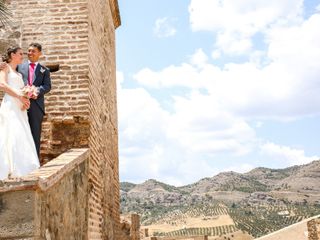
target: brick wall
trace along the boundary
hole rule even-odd
[[[118,150],[116,95],[116,84],[115,79],[116,75],[115,68],[115,37],[112,13],[110,8],[109,1],[90,0],[88,5],[89,17],[89,61],[91,64],[89,66],[89,106],[91,127],[90,132],[89,146],[91,150],[91,156],[89,168],[90,174],[90,180],[93,184],[92,192],[90,192],[89,209],[90,214],[89,219],[89,228],[96,229],[100,226],[104,229],[109,229],[109,231],[105,231],[89,236],[89,239],[118,239],[120,225],[119,206],[119,189]],[[114,216],[110,219],[108,216]]]
[[[91,153],[88,163],[88,179],[89,183],[88,194],[88,239],[99,239],[120,240],[119,191],[118,138],[116,101],[115,36],[115,28],[120,25],[120,21],[117,0],[10,0],[9,6],[12,10],[15,24],[10,28],[0,30],[0,46],[6,46],[14,42],[22,46],[25,51],[30,42],[36,41],[43,45],[43,57],[39,60],[46,65],[55,64],[60,64],[60,70],[52,75],[52,91],[46,95],[46,115],[44,123],[41,144],[41,151],[42,161],[46,162],[72,147],[89,147]]]
[[[52,74],[52,89],[50,93],[46,95],[46,110],[47,114],[43,126],[43,130],[41,152],[43,162],[46,162],[64,151],[66,145],[73,145],[73,139],[66,139],[57,138],[50,133],[55,132],[55,121],[60,124],[59,131],[65,136],[69,135],[64,130],[69,132],[72,127],[76,133],[78,123],[81,122],[81,128],[84,129],[81,133],[84,139],[88,139],[89,133],[89,105],[88,87],[89,83],[88,72],[88,15],[87,0],[40,0],[36,1],[32,0],[26,0],[22,2],[18,0],[11,0],[9,7],[13,12],[14,26],[10,29],[2,29],[2,45],[15,43],[21,46],[26,51],[30,43],[35,41],[43,44],[43,56],[39,61],[47,65],[52,64],[60,64],[60,71]],[[88,141],[83,140],[74,147],[84,147],[88,146]],[[61,127],[61,123],[67,125],[65,128]]]

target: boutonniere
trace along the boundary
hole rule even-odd
[[[45,68],[41,67],[40,72],[43,74],[45,72]]]

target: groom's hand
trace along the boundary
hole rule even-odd
[[[32,99],[36,100],[38,96],[36,95],[32,95],[31,98]]]
[[[0,62],[0,70],[3,70],[7,68],[8,66],[8,64],[4,62]]]

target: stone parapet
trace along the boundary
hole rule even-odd
[[[320,215],[318,215],[313,217],[306,219],[294,224],[274,232],[262,237],[256,238],[256,240],[292,240],[316,240],[320,239],[320,238],[316,238],[317,227],[318,225],[318,232],[319,230],[319,225],[316,224],[319,223]]]
[[[185,236],[169,237],[153,237],[142,239],[145,240],[149,239],[152,240],[208,240],[208,236],[207,235],[203,235],[201,236]]]
[[[36,190],[45,191],[57,183],[61,179],[70,172],[78,165],[89,157],[89,149],[71,149],[53,160],[44,165],[38,169],[25,176],[18,178],[7,179],[0,181],[0,193],[12,191],[23,190]]]
[[[72,149],[26,176],[16,179],[8,179],[0,182],[0,239],[51,239],[86,239],[87,233],[87,206],[88,202],[87,197],[89,183],[86,176],[89,153],[89,149]]]
[[[131,240],[140,240],[140,216],[137,214],[131,214],[131,223],[130,234]]]
[[[313,219],[307,222],[308,234],[308,240],[320,240],[320,218],[315,218],[317,219]]]

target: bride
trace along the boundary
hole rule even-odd
[[[30,105],[30,100],[23,96],[22,88],[24,87],[24,83],[21,74],[16,71],[17,65],[22,63],[23,57],[23,50],[19,47],[10,47],[4,55],[2,60],[8,63],[8,67],[0,72],[0,90],[4,90],[5,94],[0,107],[0,180],[7,178],[17,177],[25,175],[39,167],[39,162],[34,142],[28,121],[27,110]]]

